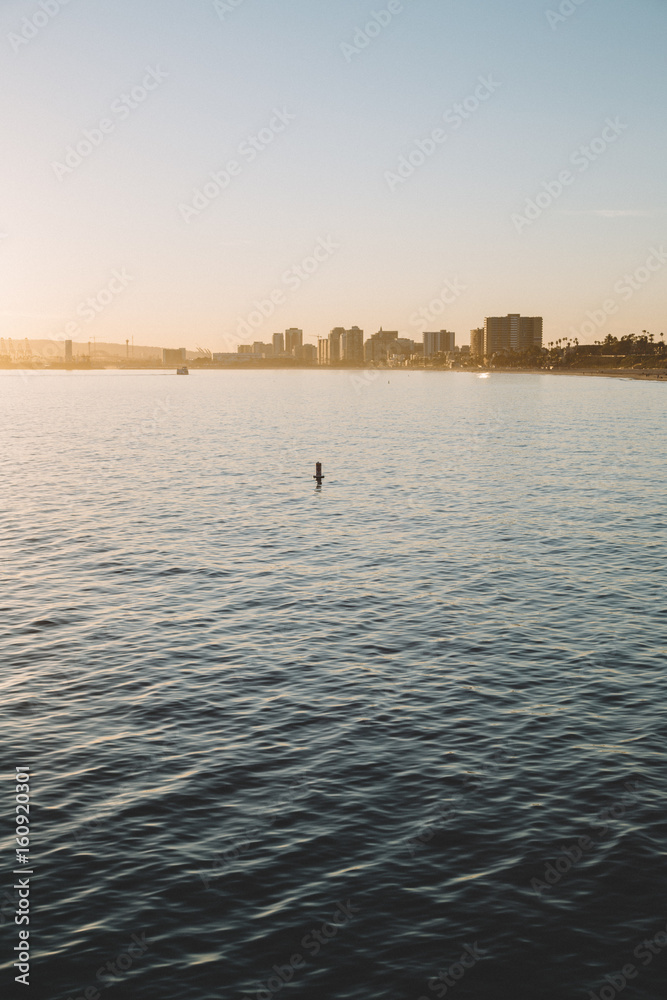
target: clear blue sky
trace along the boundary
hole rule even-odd
[[[581,342],[624,332],[666,331],[667,256],[648,257],[667,245],[666,4],[663,0],[566,0],[556,21],[559,4],[532,0],[409,0],[373,3],[357,0],[77,0],[4,0],[0,8],[0,82],[4,115],[0,202],[1,336],[41,338],[61,336],[69,323],[75,338],[224,349],[298,325],[311,343],[335,326],[359,325],[369,335],[381,326],[420,339],[422,328],[455,330],[459,344],[490,314],[544,315],[546,342],[577,331]],[[194,203],[195,192],[233,160],[228,186]],[[256,300],[270,316],[256,313],[251,337],[240,323],[256,310]],[[355,33],[374,19],[382,20],[363,37]],[[65,152],[83,142],[81,162]],[[439,141],[417,149],[436,129]]]

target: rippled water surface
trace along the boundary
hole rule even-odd
[[[375,379],[348,372],[267,372],[33,374],[0,376],[2,423],[2,721],[4,774],[25,763],[32,767],[32,996],[60,1000],[94,995],[145,1000],[334,1000],[505,999],[612,998],[632,963],[624,997],[665,1000],[667,952],[641,946],[667,927],[665,591],[666,387],[623,380],[526,375],[380,372]],[[13,986],[12,874],[5,878],[0,978]],[[3,858],[13,860],[12,823],[3,821]],[[13,784],[5,782],[4,818],[13,817]],[[322,489],[311,479],[317,459],[326,467]]]

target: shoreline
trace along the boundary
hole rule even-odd
[[[376,372],[407,373],[420,372],[434,374],[438,373],[484,375],[500,374],[521,375],[542,375],[619,378],[643,381],[667,381],[667,369],[571,369],[473,368],[389,367],[375,367],[355,365],[330,367],[326,366],[245,365],[193,366],[190,362],[190,372],[209,372],[224,371],[251,372],[271,371],[294,372],[321,371],[343,371],[367,374]],[[80,372],[91,374],[109,371],[154,374],[177,374],[174,367],[119,366],[111,364],[99,367],[58,367],[0,368],[0,373],[67,373]]]
[[[667,381],[667,369],[545,369],[501,369],[495,368],[484,370],[490,374],[496,373],[509,374],[530,374],[587,377],[600,377],[621,378],[645,381]]]

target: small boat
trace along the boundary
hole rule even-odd
[[[189,371],[187,367],[188,366],[182,366],[178,368],[177,367],[176,374],[179,375],[189,375]]]

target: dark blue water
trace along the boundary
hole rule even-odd
[[[111,373],[2,375],[2,668],[4,927],[0,974],[3,995],[13,995],[13,777],[16,764],[32,772],[31,990],[16,986],[18,996],[203,1000],[365,1000],[582,998],[664,1000],[667,990],[666,769],[665,386],[621,380],[543,376],[381,372],[375,379],[347,372],[222,372],[191,375]],[[311,479],[318,459],[327,477],[320,491]]]

